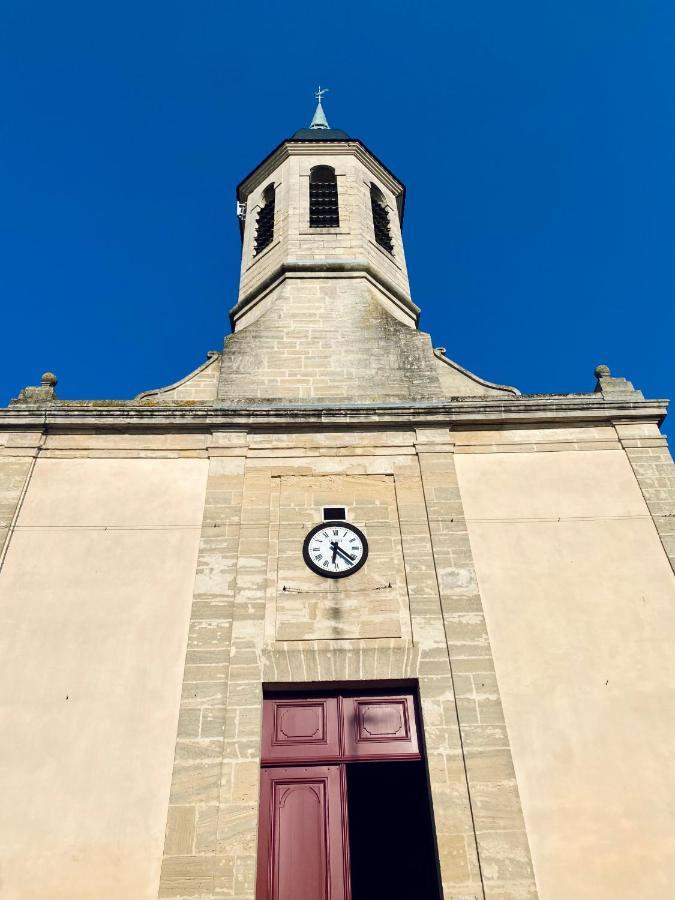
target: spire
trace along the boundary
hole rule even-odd
[[[314,94],[317,100],[317,107],[310,125],[310,129],[319,129],[326,130],[330,128],[325,115],[322,105],[322,97],[328,90],[319,86],[318,90]]]

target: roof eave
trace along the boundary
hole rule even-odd
[[[318,134],[316,140],[306,139],[296,140],[289,138],[283,140],[257,165],[237,184],[236,191],[237,199],[243,203],[242,188],[251,177],[281,150],[286,144],[336,143],[346,144],[350,143],[357,144],[400,186],[401,190],[397,198],[397,204],[400,222],[402,227],[405,205],[406,186],[369,148],[364,142],[355,138],[341,139],[337,140],[319,137],[321,129],[317,129]]]

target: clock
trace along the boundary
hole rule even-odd
[[[340,578],[348,576],[356,572],[365,564],[368,554],[368,542],[362,531],[353,525],[343,521],[327,521],[312,528],[306,536],[303,547],[303,557],[308,567],[318,575],[331,578]]]

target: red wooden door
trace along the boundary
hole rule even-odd
[[[346,806],[344,802],[343,775],[340,766],[291,767],[262,769],[261,776],[260,823],[258,845],[257,900],[349,900],[348,879],[348,846],[346,840]]]
[[[306,697],[280,696],[265,698],[263,704],[262,759],[256,900],[349,900],[351,895],[347,814],[346,764],[421,759],[413,693],[399,693],[355,696],[346,691],[329,696],[311,695]]]

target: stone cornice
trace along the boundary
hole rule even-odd
[[[379,269],[371,264],[367,259],[337,259],[291,260],[282,261],[270,271],[268,275],[247,292],[243,293],[240,300],[228,312],[233,331],[240,316],[261,300],[287,277],[363,276],[389,294],[392,301],[411,317],[413,324],[418,324],[421,311],[411,298]]]
[[[264,427],[282,430],[307,426],[358,427],[405,426],[423,427],[426,423],[432,426],[453,428],[463,426],[541,424],[572,424],[648,422],[660,425],[667,413],[668,400],[607,400],[596,394],[532,395],[510,399],[494,398],[459,398],[435,402],[409,402],[374,404],[260,404],[164,405],[136,404],[132,401],[106,402],[64,401],[42,405],[17,405],[0,410],[0,431],[30,430],[165,431],[206,431]]]
[[[237,199],[241,202],[245,202],[249,194],[258,186],[290,156],[347,155],[356,157],[397,199],[399,217],[402,223],[405,186],[359,141],[352,140],[343,142],[298,142],[286,141],[281,144],[255,169],[237,186]]]

